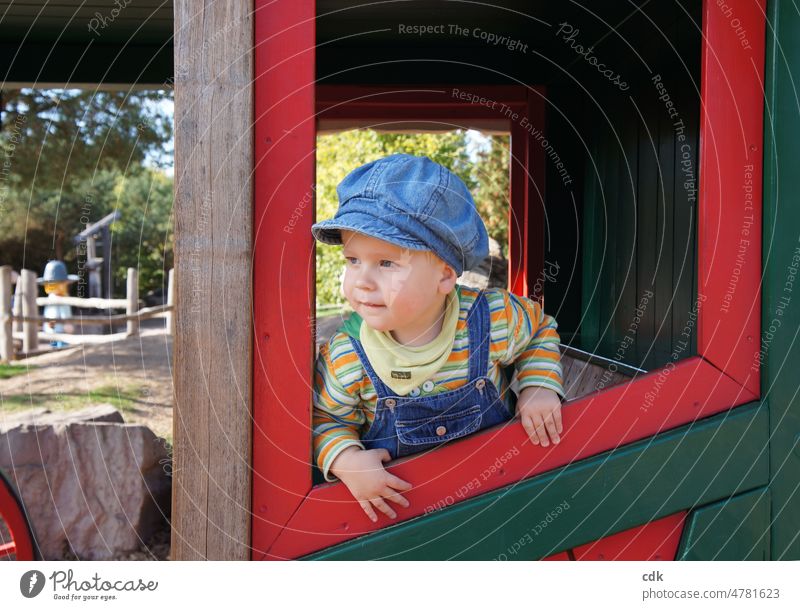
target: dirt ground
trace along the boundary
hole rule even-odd
[[[161,328],[143,328],[138,336],[123,338],[119,335],[106,335],[76,346],[14,362],[15,366],[25,368],[23,373],[0,380],[0,410],[16,412],[36,407],[45,407],[53,411],[82,408],[94,404],[108,403],[118,407],[127,423],[140,423],[148,426],[159,436],[172,441],[172,416],[173,394],[171,371],[172,338]]]

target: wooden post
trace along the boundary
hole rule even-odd
[[[100,267],[103,261],[97,257],[96,250],[96,239],[93,235],[86,238],[86,267],[87,271],[88,297],[93,297],[102,298],[102,285]]]
[[[253,246],[253,30],[254,0],[208,3],[198,12],[196,0],[174,0],[175,113],[175,275],[176,330],[173,343],[174,406],[173,415],[174,440],[171,559],[249,560],[251,520],[260,516],[251,512],[251,435],[252,336],[251,301]],[[225,120],[210,123],[208,117],[225,116]]]
[[[26,317],[34,317],[38,316],[38,309],[36,303],[38,291],[36,280],[36,275],[33,271],[22,269],[19,280],[22,284],[22,315]],[[26,355],[38,350],[38,339],[39,323],[31,321],[23,322],[23,351]]]
[[[12,313],[11,300],[12,296],[11,287],[11,266],[2,266],[0,269],[0,361],[5,362],[9,362],[13,360],[13,342],[11,317]]]
[[[15,289],[13,303],[13,316],[22,316],[22,278],[18,275],[15,285]],[[13,332],[23,332],[23,324],[20,320],[13,322]]]
[[[138,270],[134,268],[127,268],[127,274],[126,295],[127,299],[126,314],[131,315],[136,314],[138,310],[139,289],[138,284]],[[129,319],[127,322],[127,335],[131,336],[139,333],[139,319]]]
[[[173,308],[169,311],[168,311],[165,317],[165,321],[166,331],[170,336],[174,337],[175,333],[175,313],[174,315],[175,302],[174,269],[170,269],[168,273],[167,292],[167,297],[166,304]]]

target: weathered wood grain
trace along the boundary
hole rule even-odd
[[[174,465],[171,558],[176,559],[244,560],[249,558],[251,429],[251,356],[252,164],[252,51],[253,27],[252,2],[206,3],[175,0],[175,303],[174,380],[175,394],[174,429]]]

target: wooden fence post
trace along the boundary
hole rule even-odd
[[[14,316],[22,316],[22,299],[23,301],[22,279],[20,275],[18,275],[17,280],[15,284],[15,288],[12,311]],[[13,332],[23,332],[23,321],[15,321],[13,324]]]
[[[11,266],[2,266],[0,269],[0,361],[5,362],[11,362],[13,359],[13,346],[12,323],[11,319],[12,311],[11,300],[12,296],[11,287]]]
[[[126,311],[127,315],[133,315],[137,313],[138,309],[138,271],[134,268],[127,268],[127,279],[126,292],[127,302]],[[139,320],[138,319],[129,319],[127,322],[127,335],[130,336],[139,333]]]
[[[38,308],[36,302],[38,292],[36,280],[36,274],[32,271],[22,268],[19,281],[22,283],[22,315],[26,317],[38,317]],[[25,321],[23,324],[23,351],[25,355],[32,353],[38,349],[38,342],[39,322]]]
[[[166,304],[171,308],[167,313],[165,317],[166,332],[167,332],[169,336],[174,336],[175,304],[174,268],[169,270],[168,274],[167,291],[167,297]]]

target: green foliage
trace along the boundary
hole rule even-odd
[[[12,171],[20,182],[27,187],[59,190],[70,177],[90,175],[99,170],[116,169],[124,172],[129,168],[142,165],[146,158],[158,155],[172,138],[171,118],[159,108],[158,102],[164,99],[166,93],[157,91],[113,91],[25,89],[3,91],[3,122],[0,142],[5,148],[15,132],[19,141],[14,152]]]
[[[0,217],[0,249],[3,264],[11,264],[15,269],[28,268],[41,273],[47,260],[56,256],[54,241],[62,242],[60,258],[65,261],[70,272],[78,272],[78,252],[71,238],[85,228],[86,221],[95,222],[115,210],[121,210],[121,218],[112,225],[111,258],[114,285],[112,293],[117,296],[125,295],[126,267],[139,268],[140,293],[162,286],[166,272],[172,265],[172,234],[171,230],[172,180],[161,172],[147,168],[137,167],[134,172],[124,175],[115,169],[99,171],[94,177],[74,178],[62,192],[40,188],[26,200],[14,191],[7,201],[8,213]]]
[[[473,165],[467,152],[467,136],[464,130],[433,134],[378,133],[372,130],[364,129],[319,136],[317,140],[317,220],[333,217],[338,206],[336,187],[347,174],[358,166],[394,153],[404,153],[427,156],[457,174],[471,191],[490,235],[505,246],[507,242],[508,179],[508,136],[492,137],[488,151],[478,151],[478,162]],[[345,300],[340,291],[340,276],[344,267],[340,247],[316,243],[316,285],[318,305],[344,304]]]
[[[111,294],[121,297],[125,291],[126,267],[138,267],[141,294],[161,286],[167,269],[172,266],[172,242],[170,217],[172,208],[172,179],[157,167],[162,164],[172,136],[171,119],[157,103],[166,97],[160,92],[97,92],[69,90],[4,91],[3,131],[0,135],[0,150],[8,167],[0,186],[0,263],[41,272],[48,259],[57,258],[65,261],[71,274],[78,272],[78,252],[71,239],[89,224],[118,209],[122,218],[112,226],[111,265],[114,276]],[[98,255],[108,256],[102,248]]]
[[[124,177],[117,174],[113,205],[125,209],[123,217],[112,226],[112,243],[113,251],[112,266],[115,276],[115,284],[124,292],[127,267],[138,268],[141,293],[146,288],[151,289],[162,285],[166,290],[166,274],[172,266],[173,240],[171,216],[173,203],[173,180],[160,172],[149,170],[141,170],[134,174]]]
[[[510,173],[510,136],[493,136],[490,140],[489,149],[478,151],[478,159],[474,166],[475,179],[477,186],[472,192],[477,208],[483,219],[489,235],[499,242],[504,256],[508,256],[509,199],[510,191],[509,177]]]

